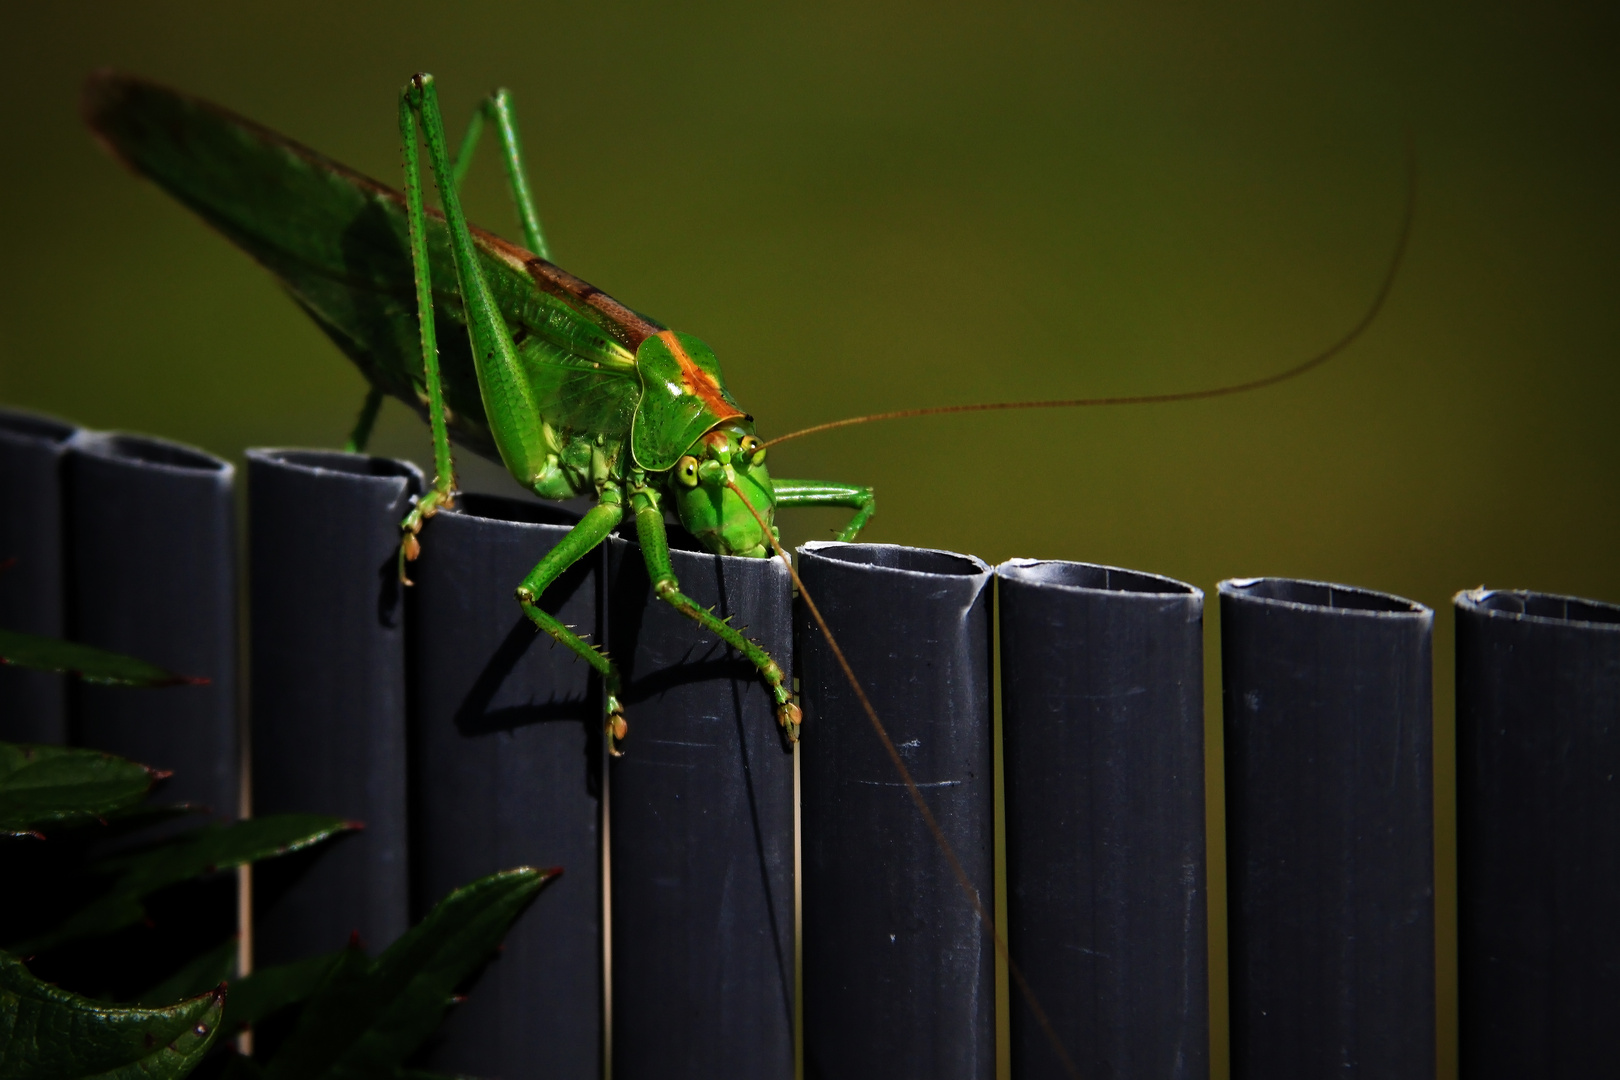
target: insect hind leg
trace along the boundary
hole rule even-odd
[[[526,245],[533,253],[549,261],[551,256],[532,197],[509,90],[501,88],[489,95],[473,113],[452,167],[453,185],[459,190],[471,166],[476,147],[486,121],[494,125],[508,182],[508,187],[516,209]]]
[[[421,337],[421,348],[435,458],[435,483],[401,524],[406,534],[401,546],[400,570],[403,581],[405,563],[420,552],[416,536],[426,518],[454,502],[454,481],[434,325],[434,299],[429,262],[418,138],[425,142],[431,171],[438,187],[480,390],[498,453],[510,472],[521,480],[539,475],[546,455],[543,427],[528,379],[498,301],[480,267],[478,251],[457,194],[433,77],[423,72],[413,77],[400,94],[400,124],[405,163],[405,195]]]

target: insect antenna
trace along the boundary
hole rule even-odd
[[[779,558],[787,568],[794,585],[825,639],[936,844],[944,855],[959,886],[968,899],[1007,967],[1010,976],[1069,1076],[1075,1080],[1080,1080],[1079,1072],[1021,971],[1012,959],[1006,942],[942,830],[821,613],[775,534],[734,481],[728,480],[726,485],[741,501],[758,523]]]
[[[1373,300],[1360,319],[1340,338],[1318,353],[1287,369],[1252,380],[1199,390],[1170,393],[1053,400],[1037,400],[926,407],[891,411],[847,418],[815,425],[773,438],[765,443],[767,447],[813,434],[872,422],[947,414],[1015,410],[1158,404],[1216,398],[1265,388],[1305,374],[1347,349],[1370,327],[1380,312],[1392,290],[1405,255],[1414,218],[1417,192],[1417,164],[1409,135],[1406,146],[1407,191],[1404,211],[1393,255]]]

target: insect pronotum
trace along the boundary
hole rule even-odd
[[[763,440],[724,384],[717,358],[702,341],[639,313],[553,264],[531,196],[509,94],[498,90],[482,102],[452,160],[432,76],[416,74],[400,92],[399,115],[404,161],[404,192],[396,191],[218,106],[131,76],[104,72],[92,76],[85,89],[85,120],[114,157],[167,190],[264,265],[361,371],[371,386],[347,447],[363,451],[384,394],[422,413],[432,429],[435,481],[401,525],[400,574],[418,552],[423,523],[456,498],[450,442],[502,463],[522,485],[544,499],[594,498],[594,506],[516,587],[518,603],[535,625],[588,662],[604,679],[607,746],[616,755],[627,731],[614,662],[538,606],[544,590],[631,514],[655,594],[726,642],[754,665],[769,688],[786,738],[797,739],[800,715],[783,669],[758,644],[683,594],[671,567],[663,509],[670,504],[685,529],[708,550],[724,555],[783,558],[773,514],[781,507],[843,507],[854,513],[836,538],[852,541],[875,512],[873,489],[856,484],[771,477],[765,465],[769,444],[873,420],[956,412],[1154,403],[1212,397],[1258,389],[1302,374],[1343,350],[1372,323],[1394,283],[1412,217],[1411,190],[1394,257],[1364,317],[1329,348],[1294,367],[1249,382],[1177,394],[933,407],[850,418]],[[457,193],[485,123],[494,125],[526,249],[467,224]],[[953,867],[957,862],[899,758],[890,752],[916,803]],[[424,143],[443,213],[424,208],[420,148]],[[1004,955],[1005,948],[976,892],[957,866],[959,880]],[[883,742],[883,727],[847,664],[843,667]],[[1024,996],[1052,1036],[1036,1002],[1013,970]],[[465,332],[438,332],[442,323],[464,325]]]

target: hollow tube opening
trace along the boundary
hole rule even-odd
[[[391,477],[414,478],[417,474],[413,467],[403,462],[387,458],[325,450],[271,450],[258,452],[262,458],[301,468],[334,472],[363,477]]]
[[[856,565],[865,565],[933,575],[975,577],[984,574],[987,568],[979,561],[969,557],[935,549],[926,549],[884,544],[847,544],[824,543],[805,544],[801,550],[816,556]]]
[[[1394,595],[1341,585],[1284,578],[1257,578],[1253,579],[1232,579],[1221,583],[1221,591],[1245,597],[1334,610],[1351,610],[1395,614],[1421,614],[1427,610],[1423,605]]]
[[[73,435],[76,429],[73,425],[48,417],[0,410],[0,431],[12,433],[23,437],[43,439],[55,442],[64,442]]]
[[[1515,615],[1522,615],[1568,623],[1620,624],[1620,606],[1579,598],[1522,590],[1476,590],[1462,594],[1462,599],[1485,611]]]
[[[230,468],[228,463],[207,453],[180,444],[145,436],[113,434],[87,441],[84,445],[88,452],[101,457],[203,472],[221,472]]]
[[[504,522],[572,527],[579,522],[581,515],[568,507],[548,502],[532,501],[485,493],[465,493],[458,495],[455,508],[447,512]]]
[[[1095,564],[1055,560],[1013,560],[997,568],[999,574],[1006,579],[1037,585],[1050,585],[1101,591],[1164,595],[1193,595],[1199,591],[1193,586],[1164,576]]]

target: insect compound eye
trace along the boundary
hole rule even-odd
[[[698,482],[698,461],[693,455],[685,455],[678,460],[675,467],[676,476],[680,483],[688,487],[695,487]]]
[[[739,444],[739,451],[750,464],[756,465],[763,462],[766,454],[766,447],[756,436],[750,435],[744,437]]]

